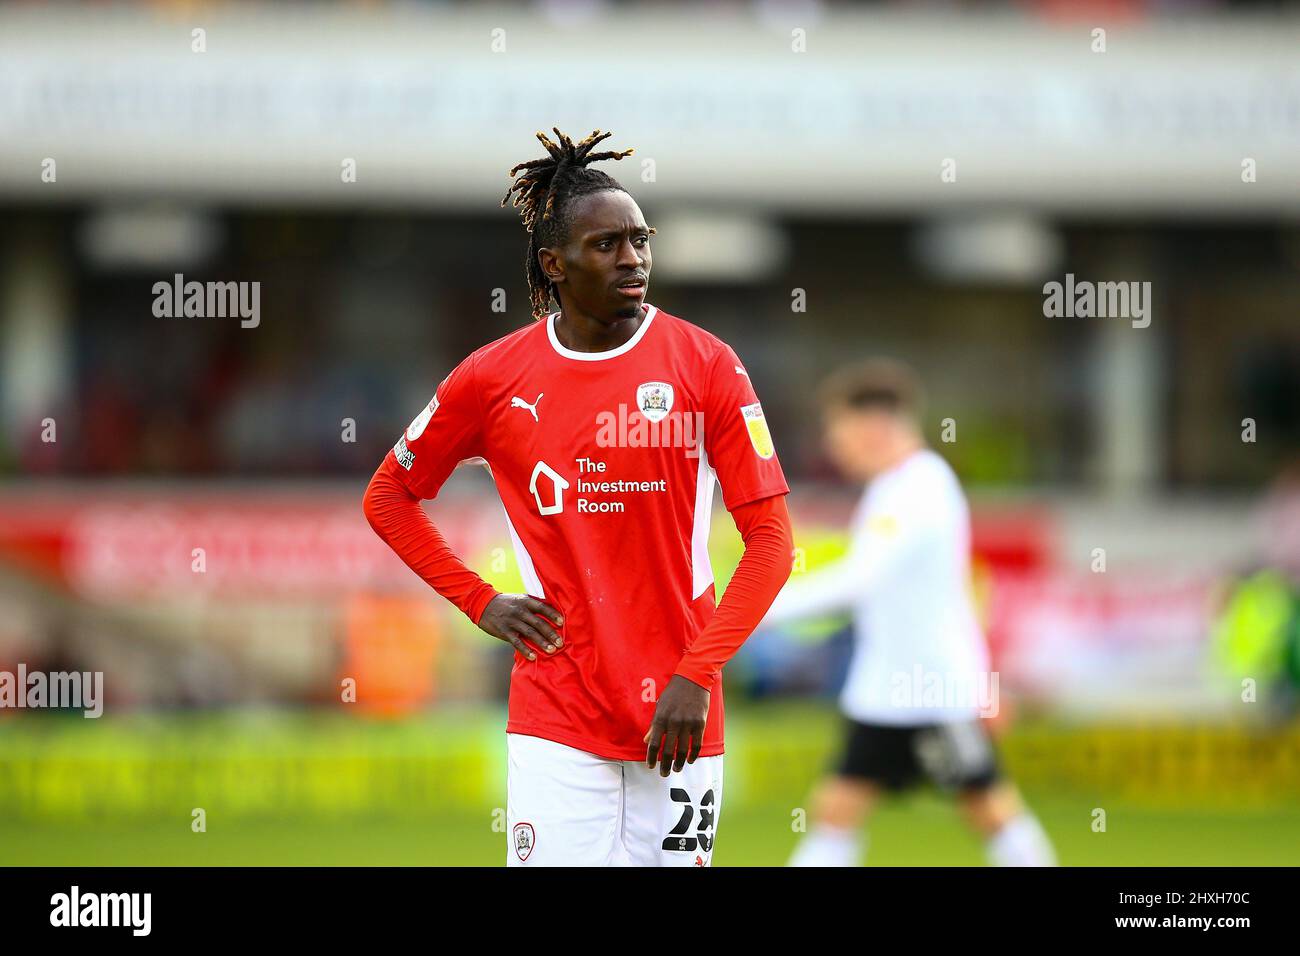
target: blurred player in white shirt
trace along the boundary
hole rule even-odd
[[[837,468],[866,487],[852,515],[850,552],[831,567],[791,577],[762,622],[767,625],[851,610],[856,644],[839,704],[846,717],[846,743],[834,769],[815,786],[811,826],[790,860],[790,866],[856,866],[864,850],[863,828],[882,793],[905,790],[925,779],[954,795],[967,823],[984,838],[990,863],[1006,866],[1048,866],[1056,862],[1048,839],[1013,787],[1000,773],[994,747],[982,719],[997,715],[997,676],[989,673],[987,648],[970,595],[969,512],[959,481],[944,459],[926,446],[919,425],[920,388],[912,372],[900,363],[877,359],[842,369],[826,381],[821,392],[827,450]]]

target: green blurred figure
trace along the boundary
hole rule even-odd
[[[1265,500],[1262,517],[1265,534],[1265,565],[1231,583],[1212,635],[1215,663],[1240,685],[1243,702],[1259,701],[1268,717],[1285,721],[1300,711],[1300,460],[1285,469]]]

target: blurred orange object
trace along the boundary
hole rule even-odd
[[[342,702],[370,713],[394,716],[407,714],[433,702],[436,696],[435,669],[442,632],[439,617],[427,598],[408,596],[384,596],[363,594],[348,598],[343,615],[345,656],[339,678]],[[350,677],[355,683],[351,685],[345,683]]]

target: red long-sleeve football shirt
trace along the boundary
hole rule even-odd
[[[576,352],[560,344],[550,316],[479,349],[450,373],[383,462],[366,495],[366,513],[378,532],[427,581],[477,623],[495,592],[452,553],[417,501],[434,497],[458,462],[479,458],[488,465],[505,508],[507,524],[526,591],[553,606],[564,616],[562,651],[530,661],[517,652],[512,673],[507,732],[538,736],[614,759],[642,759],[658,693],[675,673],[709,688],[712,696],[701,755],[723,752],[722,667],[764,614],[791,570],[791,536],[784,496],[789,491],[758,399],[738,356],[724,341],[649,304],[637,332],[619,348],[597,353]],[[707,543],[715,481],[746,542],[745,553],[720,605],[716,606]]]

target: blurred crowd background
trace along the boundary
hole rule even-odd
[[[604,169],[627,187],[657,230],[649,301],[730,341],[749,366],[789,479],[797,542],[811,571],[843,549],[842,524],[858,492],[835,476],[820,448],[812,385],[845,359],[888,354],[912,362],[927,384],[926,434],[964,479],[974,506],[977,593],[1002,683],[1005,748],[1031,793],[1059,794],[1061,818],[1107,799],[1229,813],[1224,847],[1186,862],[1279,861],[1276,834],[1300,832],[1300,733],[1300,104],[1300,15],[1287,3],[632,3],[0,4],[0,668],[103,670],[107,717],[59,724],[0,710],[0,806],[16,819],[159,819],[207,786],[250,818],[315,801],[320,811],[390,812],[428,794],[467,813],[494,798],[508,654],[427,590],[368,529],[359,502],[371,472],[444,375],[470,351],[530,321],[519,216],[501,205],[511,165],[541,155],[533,130],[614,131],[608,146],[637,153]],[[852,640],[842,619],[756,634],[728,670],[740,806],[775,807],[789,778],[769,770],[778,755],[812,774],[835,738],[828,710]],[[428,511],[469,563],[500,587],[522,591],[497,497],[485,472],[461,468]],[[1045,315],[1045,282],[1150,282],[1150,322]],[[155,283],[184,280],[261,283],[259,320],[155,315]],[[721,588],[740,553],[731,518],[718,506],[712,551]],[[1064,862],[1123,859],[1065,841]],[[370,784],[329,789],[345,757]],[[322,787],[309,799],[290,782],[316,772]],[[1274,817],[1233,822],[1243,806]]]

